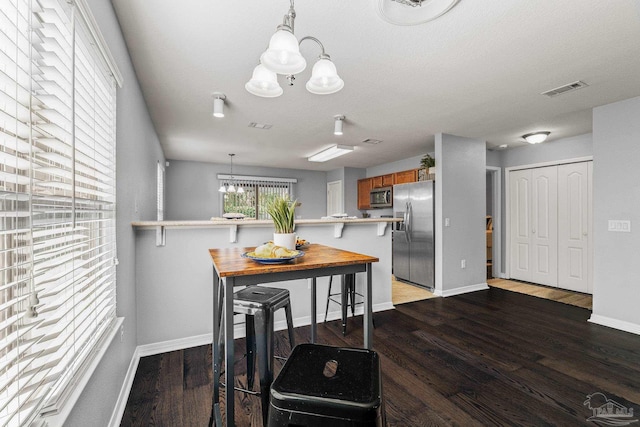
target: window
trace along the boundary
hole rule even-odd
[[[63,402],[72,380],[84,367],[115,320],[115,266],[116,252],[115,229],[115,80],[112,67],[105,62],[103,44],[86,20],[88,10],[84,4],[70,4],[65,0],[3,0],[0,19],[0,426],[26,425],[43,411],[56,411]]]
[[[227,186],[231,183],[237,188],[242,188],[243,192],[230,192],[222,193],[223,205],[223,213],[239,213],[243,214],[247,217],[259,219],[271,219],[266,212],[265,206],[274,198],[287,195],[292,198],[293,190],[292,185],[298,181],[296,179],[241,176],[234,176],[232,180],[230,176],[218,175],[222,185]]]

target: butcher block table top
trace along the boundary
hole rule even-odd
[[[214,266],[219,277],[233,277],[292,271],[300,271],[328,267],[326,268],[358,264],[366,264],[380,261],[377,257],[356,253],[318,244],[309,244],[299,249],[305,252],[303,256],[282,264],[261,264],[251,259],[242,257],[242,253],[254,251],[255,247],[213,249],[209,250]]]

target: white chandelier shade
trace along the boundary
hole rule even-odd
[[[298,40],[292,32],[286,29],[279,28],[271,38],[268,49],[261,55],[260,62],[268,69],[276,73],[286,75],[297,74],[303,71],[306,67],[306,61],[300,53]]]
[[[314,65],[312,71],[312,75],[306,86],[307,90],[312,93],[321,95],[332,94],[341,90],[344,86],[344,81],[338,76],[336,68],[332,61],[326,56],[318,60]]]
[[[269,70],[263,65],[259,64],[254,68],[251,80],[245,84],[245,89],[249,92],[257,96],[269,98],[277,97],[282,95],[283,91],[278,82],[276,73]]]

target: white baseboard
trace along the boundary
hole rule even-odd
[[[149,356],[193,347],[210,344],[212,343],[212,334],[201,335],[148,344],[138,346],[135,350],[127,372],[113,412],[109,423],[109,427],[116,427],[120,425],[121,421],[135,376],[139,362],[141,357]],[[311,325],[311,316],[306,316],[299,318],[293,319],[294,327],[303,326]],[[395,308],[391,302],[377,304],[373,306],[373,312],[384,311]],[[235,325],[234,334],[235,338],[242,338],[245,334],[245,330],[243,324]],[[328,313],[327,320],[335,320],[341,318],[341,311],[333,311]],[[275,330],[285,330],[287,327],[286,320],[275,322],[274,327]],[[362,315],[365,308],[361,305],[356,308],[356,315]],[[324,313],[319,313],[317,317],[318,324],[324,320]]]
[[[593,313],[588,321],[592,323],[616,329],[635,334],[640,335],[640,325],[633,323],[611,318],[609,317],[594,314]]]
[[[109,423],[109,427],[116,427],[120,426],[123,415],[126,408],[126,405],[136,373],[140,358],[139,347],[136,347],[131,360],[113,412]]]
[[[477,291],[489,289],[489,288],[486,282],[480,284],[465,286],[457,288],[444,291],[438,289],[434,290],[434,294],[441,297],[448,297]]]

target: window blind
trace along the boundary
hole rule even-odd
[[[103,57],[96,47],[94,35],[74,4],[63,0],[3,0],[0,16],[0,385],[0,426],[26,425],[43,411],[56,411],[74,378],[94,352],[101,338],[115,319],[115,82]]]
[[[222,201],[223,213],[241,213],[249,217],[264,220],[271,219],[266,210],[267,204],[276,197],[282,197],[287,196],[293,199],[293,186],[298,180],[290,178],[217,175],[221,185],[228,187],[231,183],[235,186],[236,192],[228,193],[222,193]],[[243,193],[237,193],[238,188],[243,188]]]

